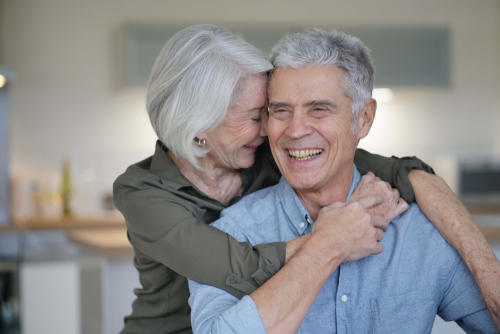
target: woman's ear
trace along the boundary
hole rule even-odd
[[[372,126],[375,116],[377,107],[377,103],[375,99],[370,99],[363,107],[363,108],[358,116],[357,123],[357,134],[359,140],[367,136]]]

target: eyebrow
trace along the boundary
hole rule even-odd
[[[270,102],[269,105],[271,107],[290,107],[291,105],[285,102]]]
[[[338,105],[335,104],[328,100],[324,99],[322,100],[316,100],[310,101],[305,104],[305,106],[318,106],[320,105],[325,106],[329,106],[335,110],[338,110]]]
[[[329,106],[334,109],[338,111],[339,106],[335,104],[328,100],[324,99],[320,100],[313,100],[306,103],[305,106],[319,106],[317,105]],[[271,107],[290,107],[292,106],[288,103],[284,102],[270,102],[269,105]]]

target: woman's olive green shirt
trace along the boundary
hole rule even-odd
[[[224,290],[239,298],[251,293],[277,272],[285,263],[285,242],[279,242],[253,246],[248,243],[239,243],[231,236],[207,225],[219,218],[220,212],[227,206],[205,195],[180,173],[179,169],[167,154],[167,149],[157,141],[155,155],[129,167],[126,172],[118,177],[113,186],[115,205],[125,217],[128,231],[128,238],[135,251],[134,264],[138,271],[142,287],[135,290],[137,298],[134,302],[132,314],[125,318],[125,327],[121,333],[191,333],[190,310],[188,303],[189,292],[186,277]],[[432,173],[432,169],[416,158],[385,158],[357,149],[355,163],[361,175],[370,171],[399,189],[402,196],[409,202],[414,202],[413,190],[407,176],[410,169],[422,169]],[[244,188],[243,196],[278,183],[280,175],[266,142],[257,152],[255,163],[252,167],[241,171]],[[236,203],[242,196],[231,199],[230,205]]]

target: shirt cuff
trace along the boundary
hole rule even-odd
[[[392,170],[392,182],[399,191],[401,196],[406,202],[410,204],[415,202],[415,197],[412,185],[408,177],[409,172],[414,169],[426,171],[428,173],[435,174],[434,170],[429,166],[419,159],[415,157],[408,157],[398,158],[394,156],[392,158],[396,159],[393,165]]]
[[[263,284],[277,272],[281,269],[284,264],[285,260],[286,252],[286,242],[274,242],[276,243],[262,244],[253,246],[258,249],[260,252],[259,266],[251,276],[260,287]]]
[[[222,316],[227,324],[237,333],[263,333],[263,334],[267,333],[263,323],[258,312],[256,305],[253,300],[250,296],[245,296],[236,304],[232,307],[225,311]]]

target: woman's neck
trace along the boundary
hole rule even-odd
[[[230,199],[243,193],[243,184],[239,170],[230,169],[218,167],[214,161],[208,157],[199,158],[199,162],[202,170],[196,168],[184,158],[178,157],[171,151],[168,151],[168,154],[172,159],[179,169],[181,173],[201,191],[210,197],[217,200],[225,205],[229,204]]]

